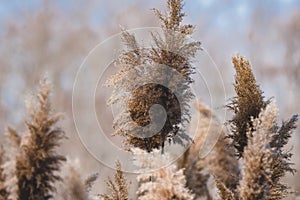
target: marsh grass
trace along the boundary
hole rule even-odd
[[[0,149],[0,200],[36,200],[59,199],[85,200],[92,199],[117,200],[127,200],[135,198],[141,200],[192,200],[196,199],[245,200],[274,200],[283,199],[293,190],[281,180],[288,173],[296,173],[290,160],[293,155],[287,149],[287,145],[296,126],[298,119],[297,115],[292,116],[289,120],[278,123],[278,109],[273,99],[266,100],[253,74],[250,63],[247,59],[239,55],[233,56],[232,61],[236,73],[234,87],[236,95],[226,107],[234,114],[232,119],[228,121],[229,131],[223,129],[217,118],[212,111],[201,103],[197,105],[200,118],[200,127],[199,132],[190,146],[180,159],[168,166],[149,172],[165,163],[170,164],[171,152],[163,152],[164,144],[168,139],[180,143],[184,140],[190,140],[184,132],[172,130],[179,125],[177,120],[183,113],[186,123],[190,122],[188,102],[194,98],[192,93],[187,89],[193,81],[191,75],[194,71],[190,61],[201,48],[199,42],[187,42],[186,37],[194,32],[194,26],[181,23],[184,17],[182,0],[167,0],[168,13],[164,14],[154,8],[155,13],[161,22],[163,37],[152,32],[152,38],[155,45],[150,49],[142,49],[133,35],[123,30],[122,39],[127,47],[116,61],[116,65],[120,67],[121,71],[111,78],[107,84],[115,89],[109,103],[114,103],[122,100],[117,88],[130,88],[126,82],[126,72],[141,64],[151,64],[155,63],[164,64],[176,70],[188,79],[183,85],[187,92],[183,99],[184,113],[171,112],[169,119],[175,124],[168,124],[159,134],[147,139],[132,137],[132,133],[127,133],[118,126],[122,118],[117,119],[114,124],[116,133],[124,137],[124,144],[128,146],[134,158],[133,163],[141,169],[136,181],[137,189],[134,198],[129,195],[130,186],[120,162],[116,161],[116,170],[113,179],[108,177],[107,181],[99,180],[107,185],[105,194],[91,195],[93,185],[97,179],[99,175],[93,174],[84,180],[79,171],[75,170],[66,157],[59,153],[58,148],[66,138],[63,129],[56,124],[63,116],[53,112],[50,99],[51,85],[46,79],[42,79],[38,92],[27,103],[29,116],[25,120],[26,130],[23,134],[11,127],[7,128],[7,141]],[[138,98],[133,98],[129,105],[129,113],[135,116],[136,121],[142,125],[149,123],[149,118],[139,115],[147,113],[153,102],[149,100],[149,91],[158,90],[154,97],[159,100],[163,96],[167,103],[172,104],[172,99],[164,90],[159,90],[153,85],[137,91],[137,97],[144,96],[145,100],[145,105],[138,106]],[[200,157],[200,149],[208,135],[213,133],[218,133],[219,137],[214,147],[206,157]],[[62,174],[62,167],[68,165],[68,169]],[[209,184],[209,180],[213,180],[213,185]],[[163,74],[153,74],[156,76],[163,76]],[[170,139],[169,132],[174,133]]]
[[[139,44],[134,35],[123,30],[122,39],[126,47],[117,59],[115,65],[119,68],[119,72],[108,81],[107,85],[113,88],[113,93],[108,103],[111,104],[119,103],[125,107],[123,113],[114,121],[115,134],[123,136],[125,140],[124,143],[129,147],[137,147],[146,150],[150,152],[154,149],[160,149],[163,151],[166,140],[181,144],[190,143],[190,138],[181,127],[185,127],[190,121],[190,114],[189,103],[194,96],[190,88],[190,84],[195,81],[190,76],[196,71],[191,64],[191,59],[195,57],[196,52],[200,50],[200,42],[188,41],[188,37],[194,32],[194,26],[182,23],[184,17],[182,0],[167,0],[167,10],[166,14],[162,14],[159,10],[153,9],[155,14],[161,22],[162,35],[155,32],[151,33],[153,44],[152,48],[145,48]],[[153,136],[145,138],[139,137],[139,133],[130,122],[126,121],[124,116],[129,115],[135,123],[142,127],[150,124],[149,110],[153,104],[159,104],[163,106],[167,113],[166,123],[159,133]],[[148,74],[150,80],[158,80],[166,83],[165,88],[158,84],[146,84],[134,91],[137,79],[134,83],[127,80],[132,71],[145,64],[153,66],[155,70]],[[168,92],[169,87],[177,84],[178,78],[168,72],[160,72],[158,65],[166,66],[183,76],[184,80],[180,82],[180,86],[176,89],[181,96],[180,106],[176,100],[173,93]],[[131,98],[121,94],[131,92]]]

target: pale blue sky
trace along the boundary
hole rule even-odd
[[[300,1],[296,0],[267,0],[263,1],[259,0],[185,0],[185,9],[192,19],[196,20],[199,16],[204,15],[213,17],[216,24],[221,26],[225,23],[229,23],[230,19],[235,18],[241,21],[247,21],[251,17],[250,15],[258,8],[265,10],[271,15],[284,15],[295,9],[300,8]],[[25,1],[21,0],[0,0],[0,18],[2,22],[4,21],[13,19],[18,20],[18,12],[31,12],[39,8],[42,1],[38,0],[29,0]],[[142,2],[147,7],[152,7],[153,5],[157,5],[158,1],[150,0],[112,0],[111,2],[115,5],[117,9],[124,9],[124,6],[129,6],[129,5]],[[79,0],[75,1],[69,0],[62,0],[60,1],[56,1],[59,7],[66,11],[66,12],[74,7],[78,7],[86,1]],[[96,15],[100,21],[101,14],[106,9],[103,6],[100,8],[95,7],[94,12],[91,16]]]

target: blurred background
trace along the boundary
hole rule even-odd
[[[72,93],[73,85],[77,71],[85,58],[92,48],[109,37],[120,32],[120,25],[128,29],[146,27],[159,26],[159,23],[150,8],[166,9],[165,1],[143,0],[96,0],[85,1],[81,0],[64,0],[60,1],[34,0],[23,1],[19,0],[4,1],[0,0],[0,139],[3,140],[6,127],[11,125],[21,132],[25,130],[24,121],[26,114],[25,100],[28,94],[35,90],[37,84],[42,76],[47,73],[54,86],[53,105],[56,111],[65,113],[65,118],[61,123],[69,138],[64,144],[61,150],[78,165],[84,176],[96,171],[100,171],[100,180],[104,179],[114,171],[96,161],[86,150],[79,140],[72,117]],[[300,82],[300,0],[268,0],[264,1],[256,0],[186,0],[184,10],[187,15],[185,22],[196,25],[196,30],[193,38],[201,41],[203,46],[215,61],[221,73],[225,86],[227,100],[235,94],[232,85],[234,78],[234,72],[231,62],[231,56],[238,52],[247,57],[250,61],[257,79],[266,97],[274,97],[279,107],[279,120],[289,119],[293,114],[300,113],[300,91],[298,87]],[[290,146],[294,155],[295,168],[300,172],[300,129],[298,128],[291,140]],[[300,191],[299,173],[294,176],[289,176],[285,179],[295,190]],[[216,82],[214,95],[217,99],[220,84]],[[107,124],[110,128],[112,119],[107,118]],[[96,192],[103,192],[105,188],[101,187]],[[99,104],[105,105],[105,97]],[[220,102],[220,108],[228,102]]]

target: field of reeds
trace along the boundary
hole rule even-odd
[[[44,200],[48,199],[79,200],[199,200],[265,200],[300,199],[299,168],[300,142],[298,116],[300,109],[298,104],[299,94],[297,85],[300,81],[299,35],[300,31],[300,5],[286,23],[278,24],[278,34],[285,54],[270,47],[271,55],[263,51],[264,45],[268,46],[270,41],[266,38],[262,24],[253,19],[253,30],[249,31],[248,39],[254,41],[249,44],[256,46],[246,50],[237,48],[231,52],[225,52],[224,41],[220,42],[212,32],[199,41],[195,37],[199,28],[203,34],[209,22],[201,22],[202,27],[189,21],[190,13],[184,9],[192,3],[187,0],[167,0],[162,4],[138,3],[134,6],[128,6],[128,11],[117,16],[118,21],[127,25],[126,17],[139,18],[135,26],[145,26],[141,20],[149,26],[157,26],[156,30],[147,28],[150,46],[145,45],[146,40],[133,30],[129,30],[121,24],[120,33],[112,38],[119,38],[122,48],[108,47],[94,60],[93,53],[105,45],[95,47],[95,41],[103,41],[101,34],[111,34],[109,25],[93,29],[84,10],[91,12],[100,5],[115,10],[114,6],[94,2],[83,5],[75,1],[81,9],[74,11],[75,20],[80,20],[79,24],[68,21],[55,3],[44,2],[36,13],[24,15],[25,23],[7,22],[5,30],[1,32],[0,80],[0,123],[2,132],[0,136],[0,200]],[[85,76],[82,83],[78,78],[90,61],[96,68]],[[90,85],[99,74],[98,67],[104,70],[102,76],[96,78],[98,86]],[[110,57],[109,52],[115,52],[110,65],[102,58]],[[93,123],[93,115],[99,120],[100,133]],[[90,100],[89,88],[93,88],[95,100]],[[279,59],[279,53],[284,54],[282,68]],[[200,84],[198,73],[204,79],[205,84]],[[111,113],[110,108],[118,108],[116,113]],[[90,104],[95,111],[90,113]],[[206,83],[208,90],[203,89]],[[159,8],[148,9],[155,6]]]

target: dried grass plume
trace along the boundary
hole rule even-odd
[[[51,85],[45,78],[41,82],[38,94],[28,102],[28,109],[30,117],[26,122],[28,130],[28,134],[23,138],[20,149],[20,152],[16,159],[16,173],[18,189],[17,193],[20,200],[26,199],[28,200],[45,199],[49,199],[53,197],[53,193],[55,190],[55,182],[61,180],[58,174],[61,164],[66,160],[64,156],[60,155],[56,152],[56,148],[60,145],[61,140],[66,136],[61,129],[56,127],[55,125],[61,117],[61,114],[52,114],[52,110],[50,102]]]

